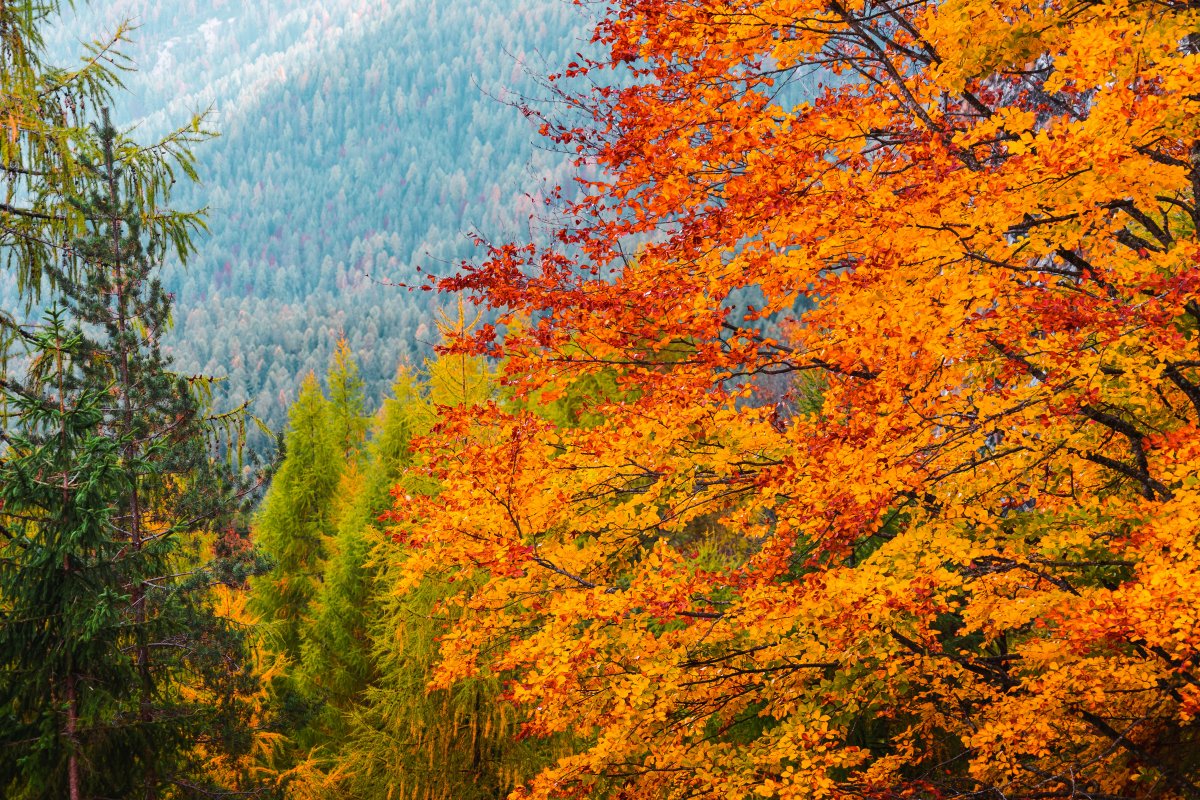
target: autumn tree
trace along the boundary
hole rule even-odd
[[[86,46],[79,63],[72,67],[49,63],[42,34],[71,3],[60,0],[19,1],[0,4],[0,123],[6,134],[0,138],[0,162],[5,198],[0,204],[0,264],[26,297],[40,296],[48,266],[67,264],[69,275],[76,276],[73,240],[86,233],[88,222],[85,210],[78,203],[85,189],[87,164],[101,159],[101,143],[89,125],[120,85],[120,74],[134,66],[122,53],[132,26],[126,23]],[[203,223],[195,212],[169,208],[160,201],[178,178],[196,179],[192,146],[212,134],[204,130],[202,114],[156,142],[137,142],[119,134],[111,144],[122,167],[124,192],[143,214],[143,228],[170,243],[178,256],[186,256],[192,249],[192,235]]]
[[[436,577],[466,587],[439,605],[456,623],[442,639],[434,687],[504,672],[535,736],[572,730],[582,746],[527,785],[530,797],[1074,797],[1200,797],[1197,552],[1200,385],[1195,261],[1200,243],[1200,73],[1193,6],[1183,3],[810,2],[623,0],[608,7],[594,34],[595,51],[552,79],[567,118],[544,117],[543,133],[588,164],[580,198],[566,203],[558,249],[506,244],[441,284],[475,293],[500,311],[498,324],[462,338],[459,346],[503,358],[514,391],[554,395],[566,382],[613,369],[625,394],[599,405],[602,425],[560,429],[532,412],[492,407],[448,414],[427,447],[441,492],[396,505],[394,534],[412,546],[399,587]],[[759,388],[782,374],[795,381],[796,398],[769,396]],[[712,549],[695,537],[698,523],[735,538]],[[750,308],[734,300],[753,287],[764,299]]]

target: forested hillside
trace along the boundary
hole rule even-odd
[[[176,192],[177,203],[209,207],[209,233],[195,238],[197,250],[187,269],[168,268],[164,277],[178,304],[170,346],[180,369],[228,378],[219,391],[231,406],[248,401],[253,412],[277,430],[305,372],[323,369],[339,336],[345,336],[361,364],[370,402],[378,403],[401,362],[418,363],[436,339],[431,322],[435,298],[392,285],[417,282],[416,266],[444,272],[475,251],[466,234],[475,231],[499,240],[522,233],[543,184],[567,183],[564,158],[534,145],[536,130],[510,102],[537,94],[536,79],[580,49],[586,18],[579,8],[560,0],[490,0],[454,4],[383,0],[159,3],[125,0],[82,5],[52,37],[56,52],[68,49],[72,32],[81,37],[131,17],[139,26],[125,50],[139,68],[124,78],[131,91],[118,97],[114,112],[119,120],[141,120],[139,133],[158,134],[183,119],[187,111],[212,108],[209,124],[222,135],[197,150],[203,184]]]

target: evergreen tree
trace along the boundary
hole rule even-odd
[[[82,162],[89,191],[72,202],[87,221],[87,234],[72,243],[80,268],[75,272],[47,263],[62,305],[53,306],[42,334],[18,333],[33,345],[28,380],[5,379],[4,390],[13,407],[11,440],[0,467],[6,475],[4,512],[14,535],[5,546],[1,606],[20,608],[49,599],[41,637],[22,614],[5,620],[0,656],[15,701],[2,740],[14,761],[38,761],[38,768],[8,778],[12,795],[33,797],[82,796],[158,797],[164,794],[219,794],[194,755],[198,742],[211,754],[245,747],[246,707],[235,699],[248,688],[243,632],[207,605],[208,587],[221,576],[244,575],[255,570],[252,550],[240,551],[222,564],[186,551],[183,540],[224,525],[237,508],[236,483],[207,447],[213,427],[187,380],[173,373],[158,344],[169,324],[171,303],[155,275],[170,244],[159,229],[142,230],[142,213],[127,193],[130,178],[117,159],[117,135],[106,114],[95,130],[100,159]],[[21,732],[66,703],[66,735],[44,726],[39,738],[23,737]],[[48,681],[21,665],[40,654],[53,674]],[[53,637],[70,640],[62,667],[55,665],[65,647]],[[46,494],[46,477],[52,475],[58,494]],[[44,380],[53,360],[55,383]],[[74,657],[75,639],[84,650]]]
[[[280,737],[269,758],[269,767],[282,778],[303,767],[310,750],[321,740],[317,730],[324,709],[320,695],[306,685],[301,667],[305,645],[311,634],[315,601],[324,578],[339,505],[338,493],[345,467],[333,423],[333,410],[313,373],[308,374],[289,413],[289,426],[283,439],[282,460],[255,520],[255,540],[274,564],[271,571],[253,581],[250,609],[258,621],[258,632],[270,663],[267,687],[272,715],[269,725]]]
[[[355,446],[352,434],[363,402],[356,397],[354,361],[342,344],[327,377],[331,398],[326,400],[311,373],[291,409],[283,462],[258,519],[258,541],[278,561],[272,574],[256,582],[255,604],[263,618],[270,647],[283,657],[282,670],[271,686],[281,713],[276,725],[289,739],[276,753],[273,765],[294,797],[490,798],[509,790],[558,744],[522,740],[517,735],[519,720],[510,705],[500,699],[500,678],[489,675],[453,691],[429,690],[440,637],[449,621],[437,603],[457,588],[433,578],[401,595],[391,590],[408,552],[389,535],[379,518],[406,494],[436,494],[438,482],[423,472],[414,441],[440,422],[443,408],[470,409],[498,399],[497,387],[485,360],[451,352],[426,362],[423,380],[402,369],[376,418],[368,444]],[[456,315],[440,314],[439,326],[446,337],[471,326],[460,304]]]
[[[4,435],[5,453],[0,465],[0,499],[3,503],[3,542],[0,546],[0,709],[0,795],[17,798],[85,797],[104,787],[122,795],[132,787],[107,781],[121,775],[95,775],[114,755],[142,750],[129,728],[110,725],[117,709],[130,704],[137,679],[135,665],[120,647],[127,637],[127,568],[111,510],[129,487],[120,460],[125,442],[100,435],[108,387],[102,383],[85,384],[79,368],[85,338],[77,326],[68,327],[62,308],[49,309],[42,328],[27,335],[32,366],[26,383],[5,378],[2,389],[10,420]]]

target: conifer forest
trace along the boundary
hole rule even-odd
[[[0,799],[40,800],[1200,800],[1200,1],[1162,0],[0,0]]]

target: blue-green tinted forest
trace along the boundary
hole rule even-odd
[[[531,229],[531,215],[542,215],[540,189],[570,183],[566,159],[535,142],[537,132],[516,103],[545,97],[540,79],[586,45],[588,12],[558,0],[485,0],[468,3],[357,0],[240,2],[123,2],[81,4],[47,35],[53,52],[67,60],[81,38],[93,38],[127,18],[137,26],[123,50],[134,64],[112,106],[115,118],[143,138],[161,134],[197,111],[210,110],[209,126],[221,136],[197,148],[200,185],[179,184],[172,201],[182,207],[207,207],[208,234],[195,237],[196,250],[185,269],[173,263],[164,270],[165,286],[176,295],[175,324],[168,343],[180,370],[224,378],[217,394],[229,408],[244,403],[271,428],[280,430],[304,374],[324,371],[339,337],[345,337],[358,360],[372,405],[380,402],[400,364],[420,365],[438,339],[431,314],[440,299],[405,287],[423,284],[418,267],[441,274],[477,252],[468,234],[502,242]],[[249,441],[257,450],[269,449],[268,439],[255,427]]]

